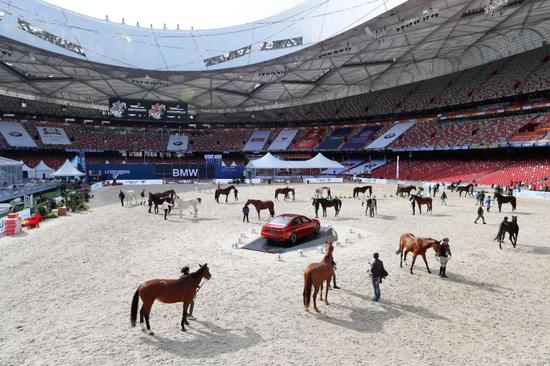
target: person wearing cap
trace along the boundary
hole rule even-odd
[[[381,296],[380,289],[380,284],[383,278],[387,277],[387,273],[383,265],[383,263],[379,258],[379,254],[375,252],[373,255],[374,260],[371,264],[370,274],[372,281],[374,292],[374,296],[371,301],[379,302]]]
[[[449,240],[446,236],[442,241],[438,255],[439,257],[440,265],[440,269],[439,273],[440,277],[442,277],[447,278],[446,273],[446,266],[452,254],[450,248],[449,244]]]

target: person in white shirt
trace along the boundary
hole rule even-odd
[[[167,216],[169,211],[170,211],[172,205],[168,200],[164,200],[164,202],[162,204],[162,208],[164,211],[164,219],[167,220]]]

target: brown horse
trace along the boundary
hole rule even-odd
[[[418,205],[420,215],[422,213],[421,209],[422,205],[426,205],[427,207],[427,212],[431,212],[432,210],[432,198],[426,197],[428,198],[423,198],[417,195],[410,195],[409,199],[411,202],[412,209],[413,211],[413,215],[415,215],[415,205]]]
[[[369,193],[369,197],[372,196],[372,186],[364,186],[360,187],[355,187],[353,190],[353,198],[359,197],[359,193],[361,193],[365,194],[365,193],[368,189]]]
[[[208,280],[212,277],[206,264],[203,265],[199,265],[200,269],[190,275],[176,279],[156,279],[143,282],[138,288],[133,297],[131,308],[131,326],[134,327],[136,323],[138,303],[140,297],[143,302],[140,312],[140,324],[142,324],[145,317],[146,327],[152,336],[154,334],[151,330],[149,318],[153,303],[157,298],[160,302],[167,303],[172,303],[183,302],[183,314],[181,322],[182,331],[186,331],[185,326],[187,323],[187,315],[188,307],[195,297],[203,277]]]
[[[219,196],[221,195],[225,195],[226,197],[226,201],[224,202],[228,202],[228,197],[232,190],[236,190],[235,186],[232,185],[226,188],[220,188],[216,189],[215,194],[215,199],[218,204],[219,202]],[[235,200],[237,200],[237,196],[235,194]]]
[[[403,198],[405,193],[409,196],[412,194],[410,192],[413,190],[417,190],[417,187],[412,185],[404,186],[400,186],[398,185],[396,192],[396,196],[399,196]]]
[[[440,242],[430,238],[417,238],[411,233],[401,234],[399,248],[396,252],[396,254],[400,254],[400,267],[404,266],[403,265],[403,259],[406,264],[406,257],[409,251],[413,251],[413,259],[410,270],[410,273],[413,274],[413,267],[415,263],[417,255],[421,255],[426,265],[428,273],[431,273],[425,255],[427,250],[432,247],[436,253],[436,256],[439,252],[440,248]]]
[[[469,184],[465,186],[458,186],[456,190],[459,194],[460,198],[463,191],[464,193],[465,191],[465,197],[469,196],[473,196],[473,190],[474,184]]]
[[[273,201],[249,200],[246,203],[245,205],[247,206],[251,204],[256,208],[258,215],[258,219],[260,219],[260,211],[266,209],[268,209],[271,217],[274,217],[275,212],[274,209],[274,205]]]
[[[304,272],[304,279],[303,302],[307,312],[309,308],[311,297],[312,287],[314,287],[313,298],[314,309],[319,312],[316,301],[319,290],[325,280],[326,282],[326,287],[325,302],[328,306],[328,293],[330,282],[334,273],[332,252],[333,253],[334,248],[331,242],[326,242],[326,253],[322,261],[317,263],[310,263],[306,268]],[[321,289],[321,302],[323,299]]]
[[[295,198],[295,190],[296,189],[287,187],[285,188],[279,188],[275,190],[275,199],[278,200],[279,193],[280,194],[284,194],[284,200],[288,199],[290,198],[289,193],[292,193],[292,199],[294,202]]]

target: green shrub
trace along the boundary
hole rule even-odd
[[[39,206],[37,210],[38,214],[40,214],[42,216],[47,216],[48,214],[46,207],[42,206]]]
[[[47,216],[48,219],[51,219],[58,218],[58,215],[54,214],[56,213],[50,212]]]
[[[55,200],[53,199],[51,199],[49,203],[49,207],[50,211],[54,210],[58,208],[58,206]]]

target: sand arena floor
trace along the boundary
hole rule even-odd
[[[295,252],[284,254],[279,262],[274,255],[231,248],[244,231],[250,240],[252,227],[259,231],[262,224],[251,211],[251,224],[241,223],[242,202],[249,198],[272,199],[275,186],[239,186],[240,203],[216,204],[212,194],[200,194],[204,201],[197,220],[188,213],[180,220],[175,213],[165,222],[160,215],[147,214],[145,206],[121,208],[114,188],[99,191],[90,211],[50,222],[15,238],[0,238],[0,365],[365,365],[550,365],[550,248],[549,237],[550,203],[539,200],[519,199],[517,213],[521,230],[517,250],[507,243],[501,251],[493,240],[503,216],[510,215],[510,208],[486,214],[488,225],[472,224],[476,216],[474,201],[450,193],[447,208],[435,201],[433,214],[412,216],[408,200],[387,197],[396,189],[394,185],[374,187],[379,201],[379,215],[373,219],[365,216],[359,200],[344,199],[340,218],[334,218],[332,209],[322,225],[333,225],[344,244],[335,248],[338,283],[343,289],[329,292],[330,307],[320,303],[321,315],[304,311],[302,303],[303,269],[308,263],[323,258],[317,249],[307,250],[302,258]],[[195,317],[185,334],[179,330],[182,305],[154,303],[151,318],[154,337],[129,326],[131,297],[142,280],[177,277],[181,266],[208,262],[213,277],[200,292],[196,300]],[[428,259],[433,274],[428,274],[420,257],[413,275],[400,266],[396,251],[400,234],[409,231],[422,236],[449,237],[454,256],[448,266],[448,280],[437,277],[438,265],[431,250]],[[296,202],[276,202],[276,213],[298,213],[314,215],[310,200],[316,185],[297,185]],[[390,276],[382,283],[382,302],[371,303],[372,289],[367,272],[373,251],[378,251]],[[351,196],[352,184],[332,185],[334,195]],[[187,192],[184,197],[198,196],[195,192]],[[362,233],[361,239],[348,230]],[[180,193],[187,187],[175,186]]]

